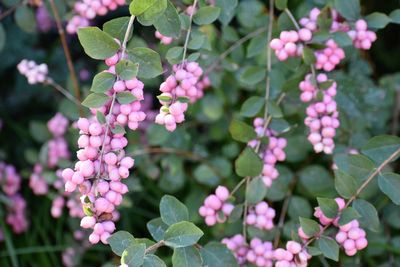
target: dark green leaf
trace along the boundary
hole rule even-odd
[[[246,147],[239,156],[235,162],[235,170],[238,175],[242,177],[251,176],[249,177],[254,177],[258,176],[261,172],[263,167],[263,163],[259,156],[255,153],[253,149],[249,147]]]
[[[361,216],[355,209],[351,207],[348,207],[341,211],[339,222],[339,225],[344,225],[352,221],[352,220],[360,218]]]
[[[265,77],[266,73],[265,68],[260,67],[256,66],[247,66],[249,67],[245,67],[244,71],[240,74],[240,81],[246,84],[253,85],[257,84],[257,83],[262,81]]]
[[[371,231],[378,232],[379,230],[380,224],[377,211],[376,210],[374,206],[365,200],[361,199],[357,199],[353,202],[353,206],[361,216],[358,220],[360,222],[361,226],[361,227],[365,227],[371,230]]]
[[[400,9],[395,9],[397,10],[393,10],[390,14],[391,15],[389,15],[392,20],[393,23],[400,24]]]
[[[80,42],[83,47],[86,54],[91,57],[95,59],[105,59],[112,56],[117,52],[120,47],[112,37],[107,33],[102,31],[97,27],[85,27],[78,29],[78,37]]]
[[[392,22],[392,19],[385,14],[383,13],[377,12],[375,12],[370,14],[365,18],[366,22],[367,20],[368,28],[377,29],[381,29],[385,27],[391,22]]]
[[[265,101],[265,100],[263,97],[253,96],[249,98],[243,103],[243,104],[241,108],[240,114],[245,117],[253,117],[257,115],[260,111],[264,105]]]
[[[174,197],[169,195],[164,195],[166,196],[163,196],[160,202],[160,211],[161,217],[164,223],[168,224],[166,225],[171,225],[181,221],[187,221],[189,218],[187,207],[184,204]]]
[[[233,120],[230,125],[229,130],[230,133],[233,139],[241,142],[245,142],[245,143],[256,138],[256,134],[254,130],[254,128],[243,122],[238,120]]]
[[[122,104],[127,104],[131,103],[136,100],[136,98],[131,92],[125,91],[123,92],[118,92],[116,95],[116,97],[119,103]]]
[[[103,31],[107,33],[111,36],[121,41],[121,42],[124,40],[125,34],[127,30],[130,18],[131,17],[125,16],[126,17],[121,17],[110,20],[103,24]],[[129,34],[127,41],[129,41],[132,35],[132,30]]]
[[[144,261],[142,267],[166,267],[166,265],[158,256],[151,254],[147,254],[146,256],[145,254]]]
[[[142,266],[143,262],[144,264],[144,260],[146,245],[143,243],[133,243],[135,244],[131,244],[128,248],[126,248],[122,254],[121,258],[121,262],[122,264],[126,264],[130,267],[137,267]]]
[[[121,60],[117,63],[116,68],[116,72],[120,79],[124,80],[128,80],[132,79],[137,76],[138,70],[138,63],[136,63],[136,64],[128,60]]]
[[[334,199],[324,198],[317,198],[318,204],[325,216],[332,219],[333,217],[334,219],[338,212],[338,206],[335,200]]]
[[[181,28],[181,23],[176,9],[173,4],[169,1],[167,7],[165,11],[162,15],[157,18],[154,24],[155,27],[162,35],[177,38],[179,37]]]
[[[276,8],[280,10],[284,10],[287,6],[287,2],[289,1],[286,0],[275,0],[275,4]]]
[[[320,228],[318,223],[315,221],[307,218],[299,217],[300,225],[302,229],[306,235],[311,237],[315,235],[320,232]]]
[[[94,77],[90,91],[97,93],[104,93],[111,89],[116,79],[116,77],[112,74],[108,72],[101,72],[94,76]]]
[[[219,17],[221,10],[219,7],[207,6],[203,7],[202,7],[197,10],[193,17],[193,20],[196,24],[201,25],[210,24],[216,20]]]
[[[345,18],[351,21],[353,21],[357,20],[360,16],[360,1],[358,0],[334,0],[334,8]]]
[[[322,253],[325,257],[331,259],[335,261],[338,261],[339,257],[339,246],[335,240],[329,237],[325,236],[322,236],[317,240],[318,246]]]
[[[368,141],[366,145],[363,146],[361,150],[363,154],[364,154],[373,160],[375,163],[380,164],[392,155],[396,150],[400,149],[400,138],[396,136],[384,135],[374,137]],[[393,159],[395,161],[397,157]]]
[[[179,248],[175,248],[173,253],[172,260],[172,264],[173,266],[186,267],[202,267],[202,260],[199,253],[198,249],[193,246],[188,246],[190,247]]]
[[[264,183],[260,177],[257,177],[252,179],[249,185],[247,186],[246,191],[246,200],[251,204],[255,204],[261,201],[265,197],[267,190],[267,188]]]
[[[101,112],[97,110],[96,113],[96,117],[99,123],[104,124],[106,123],[106,119],[104,114]]]
[[[235,12],[238,2],[238,0],[216,0],[215,2],[216,6],[220,8],[221,9],[221,13],[219,17],[219,19],[223,25],[228,25],[230,21],[231,21],[235,14]]]
[[[177,47],[173,47],[168,50],[166,54],[166,58],[170,64],[176,64],[181,62],[183,53],[183,47],[179,47],[181,46]]]
[[[311,64],[315,63],[316,59],[315,55],[313,50],[307,47],[304,47],[303,50],[303,59],[306,65],[307,64]]]
[[[382,192],[388,196],[396,205],[400,205],[400,175],[395,173],[382,173],[384,174],[379,174],[378,179],[379,188],[380,188]]]
[[[139,47],[127,50],[127,54],[130,60],[135,63],[139,64],[138,78],[150,79],[153,78],[161,74],[163,71],[161,64],[161,60],[159,54],[153,50],[143,47]]]
[[[146,226],[151,235],[157,242],[163,239],[165,231],[168,229],[168,225],[163,222],[161,218],[156,218],[149,221]]]
[[[37,25],[36,24],[36,20],[34,10],[26,5],[20,5],[15,11],[14,18],[17,25],[24,31],[28,33],[34,33],[36,30]]]
[[[238,265],[237,261],[229,249],[225,245],[218,242],[211,242],[202,247],[200,251],[205,266],[212,267],[220,267],[225,266],[234,267],[238,267]]]
[[[339,169],[335,171],[335,187],[338,193],[343,197],[348,199],[349,198],[354,195],[355,195],[357,188],[357,184],[355,178]]]
[[[165,233],[164,239],[166,245],[174,248],[178,248],[190,246],[196,244],[199,239],[203,236],[203,232],[196,226],[193,223],[185,221],[181,221],[170,226]]]
[[[112,250],[116,255],[121,256],[126,248],[127,248],[135,242],[135,240],[133,236],[128,232],[124,231],[118,231],[111,235],[107,240]]]
[[[106,95],[102,93],[90,93],[82,103],[83,106],[90,108],[98,108],[102,106],[109,100],[109,96]]]

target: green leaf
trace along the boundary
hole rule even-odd
[[[168,225],[163,222],[161,218],[156,218],[151,220],[146,224],[147,228],[151,235],[157,242],[163,239],[164,239],[164,235],[166,230],[168,229]]]
[[[355,178],[339,169],[335,171],[335,186],[336,190],[339,194],[341,196],[347,199],[348,199],[354,195],[355,195],[357,188],[357,184]]]
[[[338,212],[338,208],[339,208],[335,200],[334,199],[324,198],[317,198],[317,199],[319,206],[326,217],[331,218],[335,218]]]
[[[127,104],[131,103],[136,100],[136,97],[130,92],[125,91],[123,92],[118,92],[116,95],[116,97],[119,103],[122,104]]]
[[[153,78],[161,74],[163,71],[161,64],[161,60],[159,54],[153,50],[148,48],[142,47],[138,47],[131,49],[127,50],[127,54],[130,60],[135,63],[139,64],[138,78],[150,79]]]
[[[174,248],[178,248],[190,246],[196,244],[199,239],[203,236],[203,232],[196,226],[193,223],[185,221],[181,221],[170,226],[165,233],[164,241],[166,245]]]
[[[378,232],[380,227],[380,223],[379,221],[378,214],[374,206],[365,200],[361,199],[356,199],[353,203],[352,207],[353,206],[361,216],[358,220],[360,222],[361,226],[370,229],[371,231]]]
[[[202,257],[204,266],[213,267],[220,267],[225,266],[234,267],[238,267],[238,265],[237,261],[229,249],[225,245],[218,242],[210,242],[201,248],[200,253]]]
[[[305,64],[312,64],[316,62],[316,58],[313,50],[307,47],[304,47],[303,50],[303,59]]]
[[[228,221],[229,223],[233,223],[239,220],[241,217],[243,213],[243,211],[244,205],[242,204],[238,204],[240,205],[236,205],[229,216]]]
[[[261,201],[265,196],[267,192],[267,188],[263,182],[261,177],[257,177],[252,179],[249,185],[247,186],[246,191],[246,200],[251,204],[255,204]]]
[[[112,133],[117,134],[124,134],[126,133],[125,128],[120,125],[116,124],[114,127],[114,128],[111,129]]]
[[[266,73],[265,68],[260,67],[256,66],[247,66],[249,67],[245,67],[244,71],[241,73],[239,78],[241,82],[242,82],[249,85],[254,85],[262,81],[265,77]]]
[[[199,25],[211,24],[213,22],[219,17],[221,10],[219,7],[207,6],[197,9],[199,10],[194,14],[193,19],[194,22]]]
[[[139,0],[132,0],[129,6],[129,10],[131,14],[132,15],[137,16],[141,15],[146,12],[147,12],[152,9],[156,9],[158,7],[156,6],[162,5],[163,0],[145,0],[147,1]]]
[[[322,254],[322,253],[319,249],[319,248],[312,246],[308,246],[307,248],[307,252],[312,256],[317,256]]]
[[[126,248],[127,248],[135,242],[135,240],[133,236],[128,232],[124,231],[118,231],[111,235],[107,240],[111,248],[111,249],[116,255],[121,256]]]
[[[312,214],[312,209],[307,199],[304,198],[299,196],[292,196],[290,200],[289,206],[288,209],[288,214],[291,218],[296,220],[300,217],[302,217],[306,218],[311,216]],[[274,181],[273,185],[276,182]]]
[[[373,160],[376,164],[380,164],[392,155],[396,150],[400,149],[400,137],[387,135],[380,135],[382,136],[377,136],[370,139],[367,144],[363,146],[361,150],[363,154],[364,154]],[[397,159],[394,157],[393,161]]]
[[[177,11],[173,4],[169,1],[167,7],[165,11],[162,15],[157,18],[154,24],[155,27],[162,35],[167,36],[174,38],[179,38],[180,35],[181,25],[180,19]]]
[[[193,246],[188,246],[190,247],[179,248],[175,248],[173,253],[172,260],[172,265],[178,267],[202,267],[202,259],[201,259],[199,251]]]
[[[341,47],[351,46],[352,44],[352,40],[347,33],[338,31],[339,32],[336,32],[332,33],[333,40]]]
[[[135,244],[131,244],[128,248],[126,248],[122,254],[121,258],[121,262],[122,264],[126,264],[130,267],[137,267],[141,266],[144,262],[144,258],[145,254],[146,246],[144,243],[133,243]]]
[[[243,103],[243,104],[240,111],[240,114],[245,117],[253,117],[257,115],[260,111],[264,105],[265,101],[263,97],[253,96],[249,98]]]
[[[97,119],[99,123],[104,124],[106,123],[106,119],[104,114],[98,110],[96,112],[96,119]]]
[[[216,6],[220,8],[221,9],[221,13],[220,14],[219,19],[223,25],[228,25],[230,21],[231,21],[235,14],[236,9],[238,2],[238,0],[216,0],[215,2]]]
[[[90,91],[97,93],[104,93],[111,89],[116,79],[116,77],[112,74],[108,72],[103,72],[96,74],[94,77]]]
[[[177,47],[173,47],[168,50],[166,54],[166,58],[170,64],[176,64],[181,62],[183,53],[183,47],[179,47],[181,46]]]
[[[181,221],[187,221],[189,218],[188,210],[186,206],[184,204],[174,197],[169,195],[164,195],[166,196],[163,196],[160,202],[160,207],[159,205],[161,217],[164,223],[168,224],[166,225],[171,225]]]
[[[253,127],[252,127],[244,122],[237,120],[233,120],[230,125],[229,127],[229,131],[233,139],[237,141],[243,142],[247,142],[256,138],[257,137]]]
[[[109,96],[106,95],[102,93],[90,93],[82,103],[83,106],[90,108],[98,108],[102,106],[109,100]]]
[[[397,10],[393,10],[390,14],[389,17],[391,18],[393,23],[400,24],[400,9],[395,9]]]
[[[273,118],[282,118],[283,116],[283,114],[281,108],[273,101],[269,101],[268,104],[268,111],[269,115]]]
[[[385,27],[391,22],[392,22],[392,19],[385,14],[383,13],[378,12],[374,12],[365,17],[366,22],[367,20],[368,28],[377,29],[381,29]]]
[[[158,18],[162,16],[165,11],[167,7],[167,0],[157,0],[157,4],[148,9],[136,18],[142,25],[147,26],[153,25],[157,20]]]
[[[320,232],[320,228],[318,223],[315,221],[307,218],[299,217],[300,225],[302,229],[306,235],[311,237],[315,235]]]
[[[395,173],[383,173],[378,176],[378,184],[381,191],[389,197],[392,201],[394,203],[397,205],[400,205],[400,175]]]
[[[278,10],[285,10],[283,9],[287,8],[287,0],[275,0],[275,5]]]
[[[235,161],[235,170],[237,174],[238,175],[242,177],[250,176],[251,177],[255,177],[262,173],[261,172],[263,167],[263,163],[259,156],[255,153],[253,149],[249,147],[246,147]]]
[[[102,31],[97,27],[86,27],[78,29],[78,37],[80,42],[83,47],[86,54],[92,58],[97,59],[105,59],[110,57],[114,55],[118,51],[120,47],[112,37],[107,33]]]
[[[323,255],[327,258],[334,260],[334,261],[338,261],[339,257],[339,246],[335,240],[329,237],[325,236],[321,236],[317,241],[319,249],[320,249]]]
[[[266,36],[262,35],[252,38],[247,48],[247,50],[246,57],[249,58],[259,55],[264,52],[266,51],[267,44],[267,40]]]
[[[116,72],[119,77],[123,80],[128,80],[132,79],[137,76],[138,70],[138,66],[139,66],[136,62],[136,64],[128,60],[121,60],[117,63],[116,68]]]
[[[151,254],[147,254],[146,256],[145,254],[144,261],[142,267],[166,267],[166,265],[158,256]]]
[[[125,34],[128,28],[130,17],[127,16],[121,17],[110,20],[103,24],[103,31],[107,33],[111,36],[121,41],[121,42],[124,40]],[[132,36],[132,30],[129,34],[127,41],[129,41]]]
[[[193,173],[196,179],[199,183],[212,186],[217,186],[220,181],[220,179],[214,169],[209,166],[210,165],[204,164],[202,164],[195,168],[194,173]]]
[[[357,20],[360,16],[360,1],[358,0],[334,0],[334,7],[340,14],[341,15],[348,20],[353,21]]]
[[[14,18],[17,25],[24,31],[28,33],[33,33],[35,32],[37,27],[34,9],[29,7],[26,5],[20,5],[15,11]]]
[[[336,195],[334,188],[334,183],[328,171],[324,168],[319,165],[310,165],[300,171],[299,175],[300,179],[300,183],[306,190],[310,194],[315,197],[319,196],[324,197],[332,197]]]
[[[352,220],[360,218],[361,216],[355,209],[351,207],[348,207],[341,211],[339,222],[339,225],[344,225],[352,221]]]

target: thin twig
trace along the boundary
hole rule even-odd
[[[160,241],[150,246],[145,250],[145,254],[151,253],[152,252],[165,245],[165,244],[164,240],[160,240]]]
[[[288,209],[290,202],[292,198],[293,192],[297,183],[297,177],[295,176],[293,180],[285,197],[284,203],[283,203],[277,227],[277,230],[274,239],[274,248],[277,248],[279,244],[282,230],[283,230],[285,219]]]
[[[263,134],[266,130],[270,121],[268,119],[269,113],[268,115],[268,110],[270,91],[270,83],[271,61],[271,49],[269,45],[271,41],[272,37],[272,33],[274,18],[274,0],[269,0],[269,21],[267,33],[267,70],[266,79],[265,100],[264,119]],[[247,240],[246,236],[247,234],[247,228],[246,230],[247,225],[246,218],[248,210],[248,202],[246,198],[244,203],[243,220],[243,231],[244,240]],[[246,185],[245,189],[246,191],[250,183],[251,177],[246,177]],[[261,142],[260,140],[255,149],[255,153],[258,153],[261,146]]]
[[[61,42],[64,52],[72,83],[74,89],[75,97],[79,100],[77,101],[81,102],[81,98],[78,80],[77,77],[69,48],[66,39],[64,30],[62,25],[60,16],[56,5],[54,1],[55,0],[49,0],[54,16],[56,23]],[[82,117],[83,115],[83,111],[82,107],[79,107],[79,112]]]
[[[110,120],[109,118],[112,113],[115,101],[116,101],[116,92],[114,92],[112,96],[112,99],[108,115],[106,117],[106,127],[104,135],[104,138],[101,147],[99,158],[99,167],[98,172],[96,177],[99,178],[101,173],[101,169],[104,155],[106,138],[107,138],[110,128]],[[133,26],[133,21],[134,23],[135,16],[131,15],[124,38],[122,45],[121,58],[123,58],[125,54],[126,48],[126,44]]]
[[[189,26],[185,40],[183,51],[183,54],[181,63],[181,67],[182,67],[186,57],[187,49],[190,36],[191,32],[193,17],[197,3],[198,0],[194,0],[192,7],[192,11],[190,15],[189,24]]]
[[[79,107],[81,106],[81,102],[77,99],[67,90],[60,85],[51,79],[49,78],[42,83],[45,85],[47,85],[52,87],[58,91],[62,94],[69,100],[75,104]]]
[[[213,62],[206,70],[204,75],[207,75],[217,67],[220,62],[224,59],[232,52],[241,45],[245,42],[262,33],[266,31],[267,29],[267,27],[261,27],[263,28],[258,28],[258,29],[246,35],[234,43],[218,57],[218,59]]]
[[[11,14],[19,7],[23,5],[27,4],[27,1],[22,1],[20,2],[19,2],[14,5],[7,10],[0,14],[0,21],[7,17],[7,16]]]

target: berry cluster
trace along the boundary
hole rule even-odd
[[[140,102],[143,98],[143,83],[135,78],[128,80],[116,80],[111,88],[106,93],[113,98],[99,108],[91,109],[92,114],[102,113],[107,121],[103,124],[98,121],[97,116],[90,119],[80,118],[76,123],[81,133],[77,143],[80,149],[77,153],[78,161],[73,169],[67,168],[62,172],[62,176],[65,181],[65,191],[72,192],[78,188],[81,195],[81,202],[86,216],[81,219],[81,227],[94,229],[88,240],[93,244],[100,242],[107,243],[107,239],[115,229],[114,221],[118,220],[119,214],[116,209],[122,202],[122,196],[128,192],[128,187],[120,181],[129,177],[130,170],[134,165],[134,160],[125,154],[124,148],[129,144],[122,127],[127,126],[133,130],[138,128],[138,122],[145,120],[145,114],[140,110],[141,106]],[[118,52],[104,61],[109,67],[108,72],[115,75],[115,66],[122,57],[122,52]],[[132,93],[133,99],[132,103],[120,102],[117,97],[120,92]]]
[[[2,190],[6,199],[6,205],[5,210],[7,211],[6,220],[5,220],[12,228],[14,233],[18,234],[27,230],[28,224],[25,214],[26,203],[22,196],[17,192],[20,190],[21,182],[21,178],[17,172],[14,166],[7,164],[3,162],[0,162],[0,187]],[[0,240],[2,240],[2,232],[0,228]]]
[[[306,250],[302,248],[301,244],[295,241],[288,241],[286,245],[286,250],[281,248],[276,249],[274,252],[274,257],[276,261],[275,266],[278,267],[304,267],[308,266],[308,261],[311,257]]]
[[[304,28],[297,31],[281,31],[279,38],[272,39],[270,43],[270,46],[275,52],[276,57],[281,61],[283,61],[290,57],[301,56],[303,51],[303,45],[300,43],[298,44],[299,41],[306,42],[310,41],[312,38],[312,32],[308,29]]]
[[[333,39],[331,39],[325,42],[326,47],[324,49],[316,51],[315,53],[316,59],[315,67],[319,70],[319,69],[323,69],[324,71],[329,72],[333,70],[340,62],[342,60],[345,58],[345,54],[343,49],[339,47]]]
[[[110,11],[112,11],[118,8],[118,6],[122,6],[125,5],[125,0],[84,0],[78,1],[74,4],[74,12],[76,13],[68,23],[66,29],[69,34],[75,34],[80,27],[84,27],[89,25],[89,21],[95,18],[97,15],[102,16],[106,15]]]
[[[162,105],[160,111],[155,120],[156,124],[164,125],[168,131],[174,131],[176,128],[176,124],[183,122],[185,119],[184,113],[187,109],[188,106],[186,102],[189,98],[189,102],[193,103],[204,95],[203,90],[209,86],[209,78],[200,79],[204,72],[197,62],[184,62],[182,65],[173,65],[173,73],[160,86],[160,90],[162,94],[158,96],[159,100]]]
[[[263,201],[257,204],[253,207],[250,208],[248,213],[246,217],[246,222],[248,225],[252,225],[262,230],[269,230],[273,229],[274,225],[273,220],[275,217],[276,213],[274,209],[270,207],[269,206],[267,202]]]
[[[227,188],[223,186],[218,186],[214,194],[209,195],[204,201],[204,205],[199,208],[199,214],[205,218],[205,223],[209,226],[215,225],[217,223],[221,223],[225,222],[227,218],[231,213],[234,208],[232,204],[227,202],[229,196],[229,192]]]
[[[359,19],[355,24],[355,30],[351,30],[347,33],[353,41],[354,48],[355,47],[359,49],[368,50],[371,48],[373,42],[376,41],[377,37],[375,33],[376,32],[368,31],[368,26],[365,20]]]
[[[249,250],[248,246],[245,239],[243,235],[239,234],[237,234],[229,238],[227,237],[221,240],[221,243],[225,244],[229,250],[231,250],[237,261],[240,267],[241,266],[245,266],[247,259],[247,254]]]
[[[308,17],[301,18],[299,22],[302,26],[308,29],[313,32],[317,31],[318,29],[317,21],[319,16],[321,12],[318,8],[313,8],[310,12]],[[347,22],[343,20],[343,19],[338,12],[334,9],[330,9],[330,14],[332,19],[332,23],[330,27],[330,31],[333,32],[340,31],[347,32],[349,29]]]
[[[349,256],[354,256],[358,250],[361,250],[367,247],[368,243],[366,236],[366,232],[359,227],[359,223],[356,219],[347,224],[339,227],[339,231],[336,235],[336,241],[344,247],[345,253]]]
[[[329,154],[332,153],[335,145],[333,139],[336,134],[336,128],[338,128],[340,124],[339,119],[338,121],[339,114],[337,110],[337,105],[334,99],[336,92],[336,83],[332,82],[327,89],[323,90],[317,88],[314,84],[312,74],[307,74],[304,81],[300,82],[299,87],[302,92],[300,98],[304,102],[309,102],[313,100],[313,103],[308,106],[306,110],[307,117],[305,119],[305,125],[309,127],[310,131],[308,138],[317,153],[322,152]],[[316,82],[319,86],[324,83],[329,83],[328,78],[325,74],[319,74],[316,78]],[[322,100],[318,102],[318,92],[322,92]]]
[[[160,40],[161,43],[165,45],[169,45],[170,44],[173,42],[173,38],[171,37],[165,36],[160,33],[161,32],[156,31],[155,33],[155,37]]]
[[[275,179],[279,176],[279,173],[275,166],[278,161],[284,161],[286,157],[284,150],[287,144],[287,140],[281,137],[277,137],[273,131],[269,129],[264,130],[264,120],[261,118],[255,118],[253,122],[254,127],[256,132],[259,139],[252,140],[248,144],[249,146],[254,148],[258,146],[260,141],[259,138],[268,137],[268,145],[266,145],[264,149],[260,149],[260,157],[263,159],[264,163],[262,174],[262,178],[265,186],[270,187]]]
[[[53,118],[48,121],[47,126],[50,132],[53,136],[53,139],[49,140],[48,145],[48,167],[52,168],[55,167],[60,159],[69,159],[70,155],[67,142],[64,137],[64,135],[68,127],[68,119],[61,114],[62,113],[57,113]]]
[[[254,238],[250,241],[250,245],[246,256],[247,261],[252,264],[258,267],[272,267],[273,265],[274,256],[274,252],[272,243],[268,241],[264,242],[258,238]]]
[[[48,78],[48,69],[47,65],[43,63],[39,65],[35,63],[35,62],[31,60],[29,61],[25,59],[24,58],[17,66],[18,71],[27,78],[29,84],[33,84],[42,83]]]
[[[221,242],[226,245],[228,249],[230,249],[236,258],[239,265],[242,266],[247,266],[247,263],[259,267],[270,267],[274,266],[279,267],[305,267],[308,265],[308,261],[311,257],[301,245],[300,243],[293,241],[288,241],[286,245],[286,249],[279,248],[274,250],[271,242],[267,241],[264,242],[258,238],[253,238],[250,242],[250,246],[246,243],[245,239],[242,235],[238,234],[230,238],[224,238]]]
[[[361,229],[357,220],[353,220],[345,225],[339,225],[340,216],[340,212],[345,208],[346,204],[344,199],[340,198],[336,198],[335,200],[336,204],[337,202],[339,215],[334,218],[330,218],[326,216],[323,212],[319,206],[315,208],[314,216],[319,219],[320,223],[326,226],[331,224],[338,228],[339,230],[336,235],[336,241],[344,247],[345,253],[349,256],[354,256],[358,250],[361,250],[367,247],[368,243],[365,230]],[[310,237],[305,234],[301,227],[298,230],[299,236],[304,240],[308,240]],[[319,227],[322,229],[322,226]]]
[[[35,164],[33,173],[31,174],[29,182],[29,185],[35,195],[44,195],[48,193],[49,188],[46,180],[42,173],[43,171],[43,169],[41,165],[39,164]]]
[[[114,102],[111,99],[99,108],[91,109],[94,116],[98,110],[106,116],[108,121],[112,126],[117,125],[124,127],[127,126],[132,130],[136,130],[141,122],[145,119],[146,115],[141,109],[141,102],[144,98],[143,92],[144,84],[136,78],[128,80],[116,80],[111,89],[106,92],[110,96],[116,95],[120,93],[130,93],[135,100],[130,103],[120,103],[118,99]],[[122,59],[122,55],[120,52],[105,60],[106,63],[109,67],[108,72],[116,76],[115,68],[116,64]],[[107,112],[111,109],[113,110],[107,115]]]

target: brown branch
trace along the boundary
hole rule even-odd
[[[71,79],[73,86],[76,99],[80,102],[81,102],[81,98],[78,80],[77,77],[74,67],[71,55],[66,38],[64,30],[62,25],[60,16],[56,5],[54,1],[55,0],[49,0],[54,16],[60,38],[64,52]],[[80,106],[79,111],[80,115],[83,116],[83,110]]]

